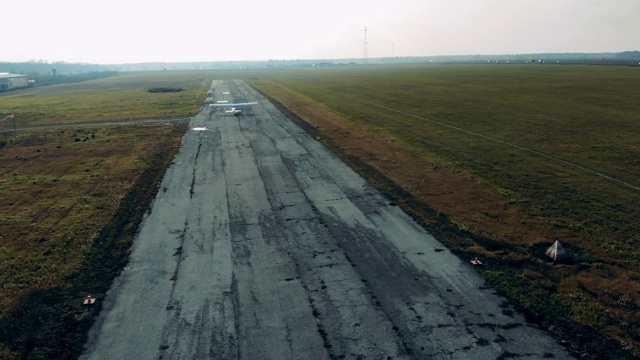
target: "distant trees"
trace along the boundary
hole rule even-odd
[[[6,62],[0,62],[0,72],[7,72],[15,74],[27,75],[30,79],[35,81],[37,85],[66,82],[74,82],[110,76],[117,74],[115,66],[58,62],[56,63],[49,63],[42,61],[31,61],[29,62],[18,62],[14,63]]]
[[[27,75],[32,73],[51,74],[54,68],[58,75],[73,75],[85,73],[94,73],[108,71],[116,71],[115,65],[88,64],[59,62],[49,63],[42,61],[32,61],[28,62],[0,62],[0,72],[8,72]]]
[[[640,51],[624,51],[626,52],[616,53],[615,56],[616,58],[623,59],[634,59],[639,60],[640,58]]]

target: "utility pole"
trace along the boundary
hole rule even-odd
[[[365,27],[364,30],[365,35],[364,40],[364,44],[363,59],[363,63],[364,65],[368,64],[368,59],[367,40],[367,27]]]

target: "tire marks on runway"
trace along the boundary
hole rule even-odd
[[[379,308],[373,304],[365,283],[346,259],[345,255],[330,232],[322,217],[301,188],[293,173],[293,168],[300,165],[285,156],[283,150],[269,139],[287,138],[289,134],[265,134],[253,120],[244,119],[241,125],[247,134],[253,134],[248,138],[254,153],[271,154],[257,162],[259,171],[274,216],[277,230],[269,239],[279,239],[280,247],[286,249],[286,253],[295,266],[300,284],[306,291],[309,310],[316,320],[316,327],[330,358],[355,358],[362,357],[385,358],[402,358],[403,354],[398,339],[394,334],[393,326]],[[304,151],[302,148],[288,150]]]

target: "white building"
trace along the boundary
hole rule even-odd
[[[5,73],[0,73],[0,92],[10,90],[16,88],[24,87],[28,86],[28,76],[24,75]]]

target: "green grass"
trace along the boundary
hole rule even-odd
[[[324,104],[354,122],[364,125],[384,137],[394,138],[417,153],[425,154],[453,166],[470,170],[486,184],[511,193],[514,197],[531,204],[542,214],[568,226],[583,227],[591,233],[609,236],[613,230],[620,243],[630,240],[640,232],[638,205],[640,198],[640,150],[637,141],[640,87],[640,73],[636,68],[563,66],[536,67],[518,66],[494,67],[490,66],[458,67],[413,66],[397,69],[361,69],[351,72],[292,72],[283,80],[275,79],[280,84]],[[628,246],[620,250],[631,260],[638,259],[636,250]],[[388,110],[372,104],[387,106],[405,113]]]
[[[65,123],[103,122],[163,118],[179,118],[197,114],[205,93],[209,87],[211,79],[210,73],[204,81],[205,74],[201,72],[164,72],[160,73],[144,73],[128,74],[82,82],[38,87],[1,94],[0,114],[16,113],[16,126],[24,127]],[[158,87],[181,88],[185,90],[177,93],[149,93],[149,89]],[[13,124],[8,121],[0,124],[0,130],[12,129]]]
[[[488,280],[500,289],[533,320],[553,330],[558,337],[573,337],[572,349],[603,357],[631,356],[624,351],[639,350],[640,310],[640,249],[637,244],[640,230],[640,150],[638,143],[640,104],[640,71],[633,67],[579,66],[485,66],[450,66],[406,65],[294,71],[254,78],[254,84],[295,111],[302,103],[329,109],[350,123],[367,130],[369,135],[395,149],[384,155],[399,165],[389,170],[378,167],[386,176],[393,178],[415,196],[432,191],[435,184],[420,183],[420,169],[410,164],[415,163],[470,177],[466,184],[490,189],[503,208],[478,208],[472,199],[451,199],[452,204],[426,203],[437,213],[445,213],[451,227],[461,230],[442,234],[441,240],[464,256],[483,255],[494,265],[485,274]],[[574,265],[552,266],[544,261],[544,250],[554,239],[560,239],[573,254]],[[356,156],[352,139],[332,143],[346,156]],[[603,334],[608,335],[607,346],[592,339]],[[308,114],[321,131],[326,124]],[[361,154],[376,152],[363,143]],[[525,213],[516,218],[508,216],[517,210]]]
[[[84,127],[61,129],[21,131],[18,139],[0,149],[0,196],[3,200],[3,211],[0,219],[0,357],[4,359],[21,358],[65,358],[78,356],[93,315],[81,307],[81,299],[88,294],[98,297],[102,296],[126,259],[126,250],[130,245],[137,225],[150,202],[152,192],[176,150],[186,127],[179,125]]]
[[[75,127],[13,131],[13,121],[4,121],[0,127],[0,196],[4,200],[0,219],[0,358],[69,358],[78,356],[94,314],[81,307],[81,299],[88,294],[99,297],[104,294],[124,262],[138,223],[146,210],[156,185],[177,149],[186,126],[178,122],[173,125],[82,125],[78,123],[154,118],[164,119],[187,116],[198,111],[211,79],[198,81],[202,73],[131,74],[78,83],[46,86],[0,94],[1,113],[15,112],[17,128],[44,125],[77,124]],[[146,88],[160,86],[185,88],[181,93],[150,94]]]

